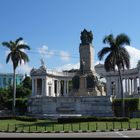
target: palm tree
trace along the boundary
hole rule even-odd
[[[125,106],[124,102],[123,87],[122,83],[121,70],[128,69],[129,69],[130,65],[130,58],[129,54],[125,48],[124,49],[124,45],[130,45],[130,40],[128,36],[122,33],[123,34],[119,34],[115,39],[114,36],[111,34],[107,36],[104,37],[103,42],[104,44],[108,44],[110,46],[105,47],[101,50],[98,52],[98,56],[99,60],[102,60],[105,55],[107,55],[106,60],[105,58],[104,66],[106,71],[114,71],[114,73],[117,69],[118,70],[120,81],[121,87],[121,91],[122,107],[122,116],[125,116]]]
[[[9,54],[7,55],[6,62],[6,63],[10,62],[8,61],[11,60],[13,65],[13,99],[12,108],[13,114],[15,114],[16,98],[16,68],[19,66],[17,65],[22,63],[22,61],[25,63],[29,61],[29,59],[27,55],[23,50],[26,49],[30,50],[30,47],[24,43],[21,43],[22,40],[23,42],[23,38],[19,37],[16,41],[2,42],[2,45],[6,47],[10,50]]]

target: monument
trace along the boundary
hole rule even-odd
[[[98,79],[97,77],[97,73],[95,72],[94,63],[94,58],[93,60],[94,54],[94,50],[92,45],[93,35],[91,31],[88,32],[85,28],[81,33],[81,37],[80,35],[81,42],[79,47],[80,59],[80,68],[78,73],[74,76],[72,80],[73,82],[73,87],[72,96],[98,96],[105,95],[104,87]]]
[[[85,28],[81,33],[80,40],[81,38],[80,47],[79,45],[80,61],[80,68],[78,72],[76,73],[54,72],[48,70],[44,65],[45,65],[43,60],[41,60],[41,65],[39,69],[37,69],[33,68],[30,73],[31,74],[32,82],[32,94],[28,101],[28,113],[30,116],[37,117],[54,118],[56,119],[60,117],[87,116],[113,116],[112,108],[111,104],[110,97],[105,94],[104,87],[98,79],[97,74],[94,68],[94,58],[93,60],[94,52],[93,54],[94,49],[92,45],[93,35],[91,31],[88,32]],[[71,81],[72,83],[72,89],[71,86]]]

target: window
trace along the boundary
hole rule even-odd
[[[54,93],[57,94],[57,80],[54,80]]]

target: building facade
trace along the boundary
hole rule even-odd
[[[73,77],[75,73],[61,72],[54,71],[46,69],[47,68],[43,65],[38,69],[32,69],[30,74],[32,79],[32,96],[46,96],[53,97],[64,96],[68,96],[72,88],[72,77]]]
[[[123,86],[123,92],[124,98],[131,97],[140,97],[140,61],[139,61],[136,67],[136,68],[126,70],[122,70],[121,73],[122,80]],[[106,72],[104,68],[104,65],[103,64],[99,64],[95,66],[95,68],[97,72],[100,76],[105,78],[106,79],[106,83],[107,95],[112,95],[116,97],[117,98],[121,98],[121,84],[119,76],[118,71],[114,72],[113,71],[109,72]]]
[[[11,73],[0,73],[0,88],[6,88],[11,85],[13,84],[13,74]],[[24,77],[24,75],[22,74],[16,74],[16,84],[19,85],[22,81]]]

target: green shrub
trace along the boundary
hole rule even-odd
[[[138,98],[126,98],[124,99],[125,105],[125,116],[130,117],[131,117],[131,114],[135,111],[139,110],[140,108],[140,99]],[[122,113],[122,100],[120,99],[114,99],[112,105],[115,116],[120,117]]]
[[[36,122],[37,120],[37,118],[34,118],[26,116],[2,116],[1,118],[0,116],[0,120],[10,120],[8,119],[12,120],[10,119],[14,120],[12,119],[23,121]]]
[[[25,98],[16,98],[16,111],[21,115],[23,115],[27,110],[27,100],[29,99]],[[8,109],[12,109],[12,99],[10,99],[6,101],[6,106]]]
[[[106,121],[111,122],[115,121],[118,122],[122,122],[120,121],[124,122],[125,120],[125,122],[129,121],[129,118],[127,117],[72,117],[68,118],[60,118],[56,119],[58,120],[58,123],[66,123],[81,122],[99,122],[103,121],[101,122],[105,121],[106,123]]]
[[[16,118],[13,116],[2,116],[1,115],[0,120],[11,120]]]
[[[37,120],[37,118],[34,118],[26,116],[16,116],[15,119],[18,120],[23,121],[36,122]]]

